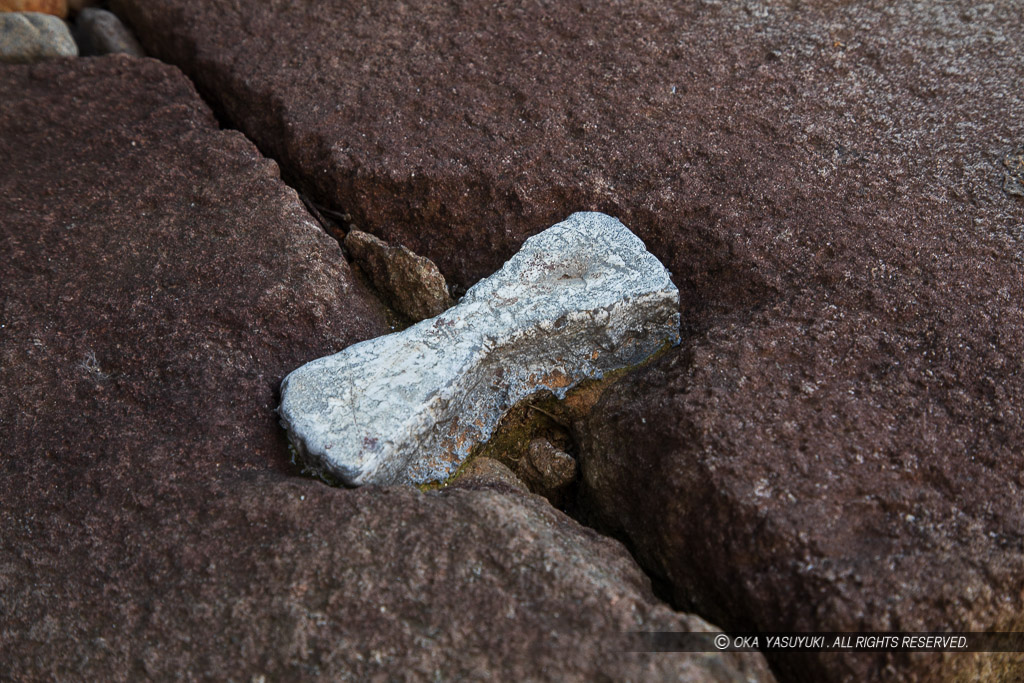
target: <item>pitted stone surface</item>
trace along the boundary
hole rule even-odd
[[[311,362],[289,375],[282,384],[281,418],[299,454],[313,470],[336,477],[350,485],[430,482],[447,478],[467,456],[472,446],[488,438],[502,415],[519,400],[544,389],[560,396],[579,381],[643,361],[666,343],[679,343],[678,292],[667,270],[620,221],[599,213],[578,213],[532,238],[499,272],[470,289],[457,307],[401,332],[352,346],[340,353]]]

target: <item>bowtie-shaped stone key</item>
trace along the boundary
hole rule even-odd
[[[336,354],[310,362],[288,375],[282,383],[279,416],[298,455],[312,471],[329,475],[349,485],[441,482],[455,472],[476,444],[487,441],[503,415],[520,400],[545,389],[560,397],[581,381],[641,362],[667,344],[679,343],[679,294],[666,269],[620,221],[601,213],[577,213],[530,239],[498,272],[473,286],[454,308],[400,332],[356,344]]]

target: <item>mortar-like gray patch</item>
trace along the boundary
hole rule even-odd
[[[456,307],[403,331],[354,345],[339,353],[310,362],[287,376],[282,384],[281,421],[300,457],[315,471],[332,475],[349,485],[419,483],[446,479],[465,459],[473,446],[489,438],[501,417],[519,400],[546,388],[560,397],[582,380],[601,377],[607,371],[638,364],[667,343],[679,343],[679,295],[667,270],[621,222],[601,213],[579,213],[533,237],[497,273],[473,286]]]

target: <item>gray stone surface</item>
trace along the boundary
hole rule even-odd
[[[133,35],[124,25],[116,15],[106,10],[95,8],[86,8],[81,11],[76,20],[76,35],[82,56],[89,56],[120,53],[140,57],[145,56],[145,52]]]
[[[0,62],[17,63],[27,63],[57,57],[78,56],[78,49],[65,22],[57,16],[32,12],[0,12]]]
[[[666,269],[620,221],[599,213],[577,213],[529,240],[497,273],[471,288],[456,307],[403,331],[357,345],[299,368],[284,380],[279,415],[298,454],[313,471],[334,477],[349,485],[429,482],[446,479],[463,462],[473,446],[489,437],[501,416],[517,401],[544,389],[560,396],[579,381],[640,362],[665,345],[679,343],[679,294]]]

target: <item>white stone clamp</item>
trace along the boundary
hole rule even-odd
[[[638,364],[667,344],[679,344],[679,294],[667,270],[619,220],[600,213],[577,213],[530,239],[498,272],[472,287],[455,307],[400,332],[355,344],[339,353],[310,362],[288,375],[282,383],[279,416],[299,457],[316,473],[329,474],[349,485],[410,483],[415,484],[446,480],[468,456],[473,446],[488,439],[503,415],[520,400],[545,389],[560,397],[582,380],[601,377],[608,371]]]

